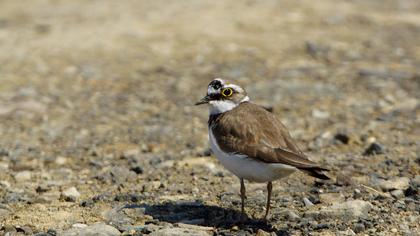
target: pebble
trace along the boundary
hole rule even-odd
[[[143,172],[144,172],[142,167],[140,166],[136,166],[129,169],[137,174],[143,174]]]
[[[261,229],[258,229],[257,234],[256,232],[256,236],[270,236],[271,234]]]
[[[7,181],[4,180],[0,181],[0,187],[3,189],[7,189],[11,187],[11,184]]]
[[[404,191],[399,189],[391,191],[391,195],[397,199],[399,199],[405,196]]]
[[[324,194],[319,194],[319,196],[320,202],[325,203],[331,204],[334,203],[340,202],[344,202],[345,200],[344,196],[340,193],[322,193]]]
[[[336,203],[329,207],[323,208],[319,210],[312,210],[305,213],[305,217],[312,217],[315,219],[320,220],[324,218],[339,218],[343,220],[349,220],[361,218],[367,218],[368,213],[373,206],[369,202],[361,200],[353,200],[341,203]]]
[[[299,221],[301,219],[299,215],[297,215],[294,211],[288,210],[287,213],[287,219],[291,221]]]
[[[131,182],[136,179],[137,174],[133,171],[129,170],[127,167],[121,166],[114,166],[116,167],[112,167],[109,171],[107,171],[95,177],[103,182],[109,182],[117,184],[122,184],[127,182]]]
[[[415,178],[412,179],[412,182],[415,187],[419,188],[420,186],[420,175],[416,175]],[[1,181],[0,183],[1,185]]]
[[[22,171],[17,173],[16,173],[14,177],[17,183],[18,182],[23,182],[31,180],[32,175],[30,171]]]
[[[65,231],[60,235],[65,236],[76,236],[80,235],[89,236],[118,236],[120,235],[120,231],[113,227],[109,225],[107,225],[101,222],[88,226],[84,227],[73,227]]]
[[[304,197],[303,200],[304,203],[306,207],[310,207],[314,205],[308,198]]]
[[[17,232],[21,232],[25,234],[26,235],[32,235],[33,233],[33,231],[31,227],[26,225],[22,226],[17,226],[16,228]]]
[[[405,190],[409,187],[410,183],[410,182],[409,178],[405,177],[398,177],[387,180],[379,180],[378,182],[379,186],[383,191],[400,190]]]
[[[191,229],[185,228],[164,228],[151,233],[150,236],[209,236],[214,235],[211,233],[206,231],[200,230]]]
[[[385,152],[385,147],[381,144],[374,142],[372,143],[371,143],[369,147],[364,151],[363,155],[373,155],[384,154]]]
[[[337,133],[334,137],[334,139],[339,141],[344,144],[348,144],[350,140],[350,138],[347,134],[343,133]]]
[[[355,225],[354,223],[353,230],[356,234],[357,234],[361,232],[365,231],[365,227],[364,224],[360,223],[356,223]]]
[[[60,192],[56,191],[52,191],[41,194],[34,199],[35,203],[42,203],[40,204],[50,203],[59,199],[61,195]]]
[[[326,119],[330,117],[330,116],[329,112],[323,111],[317,109],[313,109],[312,111],[312,115],[314,118],[321,119]]]
[[[10,210],[0,208],[0,220],[7,218],[11,213],[11,211],[8,211]]]
[[[71,187],[66,189],[62,192],[62,196],[65,201],[75,202],[81,195],[76,188],[77,187]]]

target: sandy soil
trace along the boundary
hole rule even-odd
[[[211,228],[212,234],[228,235],[272,232],[282,235],[350,235],[354,233],[373,235],[414,235],[419,232],[420,138],[420,2],[415,0],[315,1],[306,0],[258,1],[180,1],[42,0],[20,1],[5,0],[0,5],[0,233],[34,234],[42,232],[61,233],[78,223],[90,225],[96,222],[105,222],[128,235],[152,233],[162,228],[179,226],[179,222]],[[205,107],[193,107],[193,103],[204,95],[208,82],[215,77],[221,77],[244,86],[254,102],[273,108],[308,155],[331,169],[332,181],[324,183],[299,173],[274,184],[272,219],[268,222],[259,221],[264,212],[265,185],[248,183],[247,209],[249,220],[241,225],[235,221],[240,212],[239,183],[236,177],[229,173],[209,154],[207,134],[207,111]],[[319,217],[325,207],[357,199],[370,203],[369,212],[359,217],[335,216]],[[373,142],[378,146],[377,155],[363,155]],[[133,204],[137,207],[115,210],[126,204]],[[309,199],[315,206],[305,206],[303,198]],[[76,193],[67,194],[70,187],[76,187]]]

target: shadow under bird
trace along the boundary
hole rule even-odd
[[[314,177],[326,180],[330,178],[322,172],[328,170],[311,161],[299,148],[277,116],[262,107],[251,102],[245,90],[240,86],[228,83],[218,78],[211,81],[208,86],[207,94],[195,105],[208,104],[209,110],[209,117],[208,124],[210,148],[221,163],[226,168],[240,179],[241,187],[241,212],[245,214],[244,206],[245,194],[244,179],[255,182],[267,183],[267,194],[266,211],[264,216],[266,220],[270,210],[270,201],[272,189],[272,181],[288,176],[298,169]]]

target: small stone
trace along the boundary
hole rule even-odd
[[[415,187],[419,188],[420,186],[420,175],[416,175],[415,178],[412,179],[412,182]],[[1,185],[1,181],[0,183]]]
[[[73,227],[65,231],[60,235],[65,236],[76,236],[80,235],[89,236],[98,236],[96,235],[105,236],[118,236],[120,235],[120,231],[113,227],[109,225],[107,225],[103,223],[95,223],[95,224],[85,227]]]
[[[305,213],[305,217],[313,217],[314,219],[333,218],[340,218],[343,220],[349,220],[361,218],[367,218],[369,210],[373,207],[371,203],[361,200],[354,200],[341,203],[336,203],[329,207],[324,208],[319,210],[312,210]]]
[[[53,229],[48,229],[47,232],[47,234],[51,235],[49,236],[54,236],[58,235],[57,231]]]
[[[314,205],[308,198],[304,197],[303,200],[304,203],[306,207],[310,207]]]
[[[95,202],[93,200],[89,199],[87,200],[85,200],[81,201],[79,205],[82,207],[90,207],[94,206]]]
[[[410,183],[410,182],[409,178],[405,177],[397,177],[392,179],[386,180],[379,180],[379,186],[383,191],[400,190],[405,190],[409,187]]]
[[[391,231],[393,233],[397,233],[399,231],[395,228],[392,228]]]
[[[375,142],[371,143],[369,147],[364,151],[363,155],[373,155],[384,154],[385,152],[385,147],[378,143]]]
[[[354,232],[357,234],[361,232],[365,231],[365,227],[364,224],[358,223],[356,223],[353,227]]]
[[[3,189],[7,189],[11,187],[11,185],[8,181],[2,180],[4,181],[0,181],[0,187]]]
[[[299,215],[298,215],[294,212],[290,210],[288,210],[287,213],[287,219],[291,221],[299,221],[301,219]]]
[[[67,158],[59,156],[59,158],[58,156],[55,160],[55,163],[60,166],[65,165],[67,162]]]
[[[83,228],[88,227],[88,225],[79,223],[75,223],[77,224],[73,224],[72,227],[75,228]]]
[[[143,168],[140,166],[134,166],[136,167],[131,167],[133,168],[129,169],[137,174],[142,174],[143,172]]]
[[[17,183],[18,182],[23,182],[31,180],[31,178],[32,176],[30,171],[23,171],[16,173],[14,177]]]
[[[320,202],[324,203],[328,203],[330,204],[340,202],[344,202],[345,198],[344,197],[341,193],[322,193],[324,194],[319,194],[319,196]]]
[[[52,192],[47,192],[40,195],[36,197],[35,202],[36,203],[42,203],[40,204],[50,203],[59,199],[61,195],[60,192],[56,191],[50,191]]]
[[[317,109],[313,109],[312,111],[312,115],[314,118],[321,119],[326,119],[330,117],[330,114],[328,112],[319,110]]]
[[[17,226],[16,228],[17,232],[20,232],[25,234],[26,235],[32,235],[33,233],[32,228],[30,226],[26,226],[27,225],[23,226]]]
[[[404,191],[399,189],[391,191],[391,195],[397,199],[399,199],[403,197],[404,197]]]
[[[348,144],[350,139],[350,138],[347,134],[341,133],[337,133],[334,137],[334,139],[339,141],[344,144]]]
[[[70,187],[62,192],[62,196],[65,201],[75,202],[81,195],[75,187]]]
[[[354,198],[360,198],[362,195],[361,190],[357,189],[354,189]]]
[[[16,233],[17,231],[15,227],[11,225],[3,225],[2,230],[6,233]],[[15,235],[13,234],[7,234],[10,235]]]
[[[0,207],[0,220],[2,220],[8,217],[11,213],[12,212],[6,209],[1,209]]]
[[[209,236],[214,235],[211,233],[206,231],[198,230],[183,228],[165,228],[161,229],[151,233],[150,236]]]
[[[261,229],[258,229],[257,234],[256,232],[256,236],[270,236],[271,234]]]

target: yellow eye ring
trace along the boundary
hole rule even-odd
[[[222,90],[222,94],[224,97],[228,97],[232,96],[233,92],[234,91],[230,88],[226,88]]]

